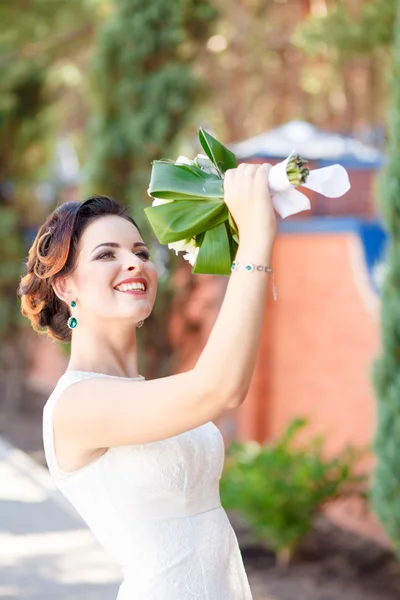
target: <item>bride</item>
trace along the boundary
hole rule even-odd
[[[121,203],[104,196],[92,197],[82,203],[70,202],[60,206],[43,223],[29,252],[26,275],[20,280],[21,312],[29,318],[34,329],[71,344],[70,362],[45,405],[43,416],[44,447],[49,470],[61,492],[68,498],[108,552],[121,564],[125,575],[117,600],[252,600],[235,533],[219,500],[219,484],[224,458],[223,438],[213,421],[225,411],[239,407],[247,394],[257,356],[266,301],[269,274],[260,268],[269,266],[277,226],[267,187],[268,165],[242,165],[225,173],[225,201],[239,229],[240,241],[235,264],[216,323],[195,367],[188,372],[148,381],[139,374],[136,330],[151,313],[156,296],[157,274],[140,231]],[[261,269],[242,268],[250,263]]]

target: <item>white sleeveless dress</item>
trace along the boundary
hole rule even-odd
[[[103,455],[79,470],[67,474],[59,468],[54,450],[52,417],[54,407],[62,391],[75,382],[92,377],[114,377],[107,375],[77,371],[68,371],[60,378],[56,387],[46,403],[43,414],[43,433],[46,458],[50,472],[57,486],[77,510],[102,545],[122,566],[125,577],[116,600],[253,600],[235,534],[220,501],[219,485],[224,459],[224,442],[218,428],[211,422],[170,438],[146,444],[112,447]]]

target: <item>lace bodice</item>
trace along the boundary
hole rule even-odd
[[[58,465],[54,450],[52,418],[54,407],[62,391],[71,384],[89,377],[106,377],[102,374],[70,371],[62,376],[44,408],[43,431],[45,452],[50,472],[59,488],[85,520],[99,541],[123,567],[125,578],[117,600],[252,600],[234,532],[220,503],[219,485],[224,459],[224,443],[218,428],[211,422],[175,436],[151,443],[114,447],[88,465],[71,473],[64,473]]]

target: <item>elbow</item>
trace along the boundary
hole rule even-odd
[[[219,404],[219,409],[223,411],[238,408],[244,401],[248,392],[248,385],[233,385],[233,382],[225,377],[223,381],[219,379],[214,381],[212,377],[203,373],[199,373],[196,368],[191,371],[191,373],[194,378],[194,389],[201,390],[201,394],[202,398],[209,398],[213,404]]]
[[[226,400],[226,407],[228,410],[235,409],[242,405],[246,398],[248,389],[232,392],[230,393]]]
[[[227,384],[225,381],[224,383],[219,385],[218,388],[220,396],[226,410],[235,409],[242,405],[246,398],[248,393],[249,386],[244,383],[233,385],[231,381]]]

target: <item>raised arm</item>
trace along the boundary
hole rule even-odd
[[[224,395],[226,406],[233,408],[243,402],[248,390],[253,373],[259,347],[263,326],[269,275],[264,271],[235,270],[231,275],[222,307],[209,339],[196,365],[196,370],[201,378],[207,378],[213,389],[220,390]],[[276,220],[269,196],[266,182],[270,165],[240,165],[237,169],[227,172],[225,183],[225,200],[239,228],[240,243],[236,258],[237,263],[270,266],[272,249],[276,231]]]
[[[252,377],[261,335],[268,284],[268,274],[264,271],[236,271],[231,275],[222,306],[209,339],[195,367],[186,373],[149,381],[139,381],[99,377],[78,382],[65,390],[56,407],[54,418],[55,437],[74,444],[85,451],[114,446],[150,442],[173,436],[215,419],[223,412],[239,405],[245,397]],[[275,218],[266,185],[269,166],[241,165],[237,168],[227,172],[225,182],[225,200],[238,226],[240,239],[237,261],[269,267],[276,226]]]

